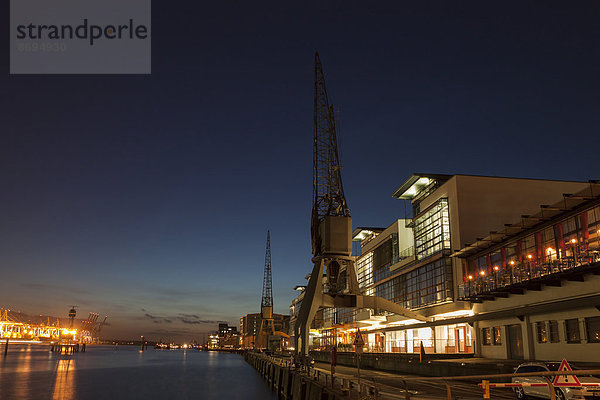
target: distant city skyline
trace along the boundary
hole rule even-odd
[[[188,340],[217,329],[219,320],[238,326],[241,315],[260,311],[266,232],[271,231],[274,312],[288,315],[294,287],[311,271],[310,217],[312,188],[313,54],[318,49],[323,63],[329,98],[339,112],[342,176],[354,226],[386,226],[404,214],[404,204],[390,196],[413,172],[458,173],[570,180],[599,179],[596,155],[600,125],[598,21],[600,8],[595,2],[504,2],[500,4],[437,1],[424,3],[363,4],[334,2],[315,4],[245,4],[153,3],[152,76],[89,76],[8,75],[8,51],[2,52],[0,179],[3,183],[0,204],[0,306],[34,315],[65,316],[75,303],[82,319],[90,312],[110,316],[101,337]]]

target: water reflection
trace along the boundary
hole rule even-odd
[[[61,358],[58,362],[57,368],[55,374],[54,389],[53,391],[52,400],[73,400],[76,398],[75,377],[75,360],[69,357],[67,358]]]
[[[31,371],[31,367],[32,357],[30,348],[28,348],[26,353],[22,355],[20,354],[18,358],[18,365],[17,370],[18,374],[15,380],[15,384],[14,388],[15,398],[24,399],[29,398],[29,380]]]
[[[21,351],[21,346],[13,346],[5,360],[0,353],[0,400],[42,400],[59,399],[64,400],[87,399],[155,399],[184,400],[189,399],[216,400],[276,400],[267,384],[241,356],[212,352],[184,351],[180,350],[166,351],[149,349],[140,354],[138,347],[124,346],[115,352],[113,346],[91,346],[86,352],[67,355],[49,351],[47,346],[32,346],[30,350]],[[233,378],[237,384],[231,384]]]

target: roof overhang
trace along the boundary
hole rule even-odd
[[[383,232],[386,228],[366,227],[358,227],[353,230],[352,235],[352,241],[355,241],[360,242],[364,240],[374,233],[379,233]]]
[[[433,181],[437,180],[441,180],[445,181],[451,178],[453,175],[434,174],[414,173],[411,177],[406,180],[391,196],[398,199],[403,199],[410,200],[417,196],[421,190],[429,185]]]

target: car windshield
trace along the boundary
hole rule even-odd
[[[558,371],[559,367],[560,367],[561,363],[546,363],[546,367],[551,371]],[[575,369],[572,365],[570,366],[574,369]]]

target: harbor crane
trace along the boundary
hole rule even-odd
[[[263,284],[261,303],[261,320],[259,334],[267,337],[274,334],[275,330],[274,328],[273,307],[272,281],[271,264],[270,233],[268,230],[267,235]]]
[[[255,347],[272,350],[279,350],[283,347],[281,342],[285,339],[289,339],[289,335],[283,332],[276,330],[274,325],[273,302],[272,283],[271,260],[270,231],[267,231],[267,237],[265,259],[264,273],[262,294],[261,303],[261,311],[260,328],[258,332],[258,337],[255,344]]]
[[[431,319],[381,297],[364,295],[360,293],[355,267],[355,259],[352,255],[352,221],[349,208],[343,190],[340,159],[338,151],[336,121],[333,105],[329,104],[321,61],[317,51],[315,55],[314,86],[314,128],[313,151],[313,203],[311,220],[312,261],[314,266],[302,300],[294,329],[296,340],[296,351],[302,355],[308,354],[309,348],[308,338],[310,326],[318,309],[325,307],[334,307],[361,309],[366,308],[392,312],[408,319],[427,321]]]

